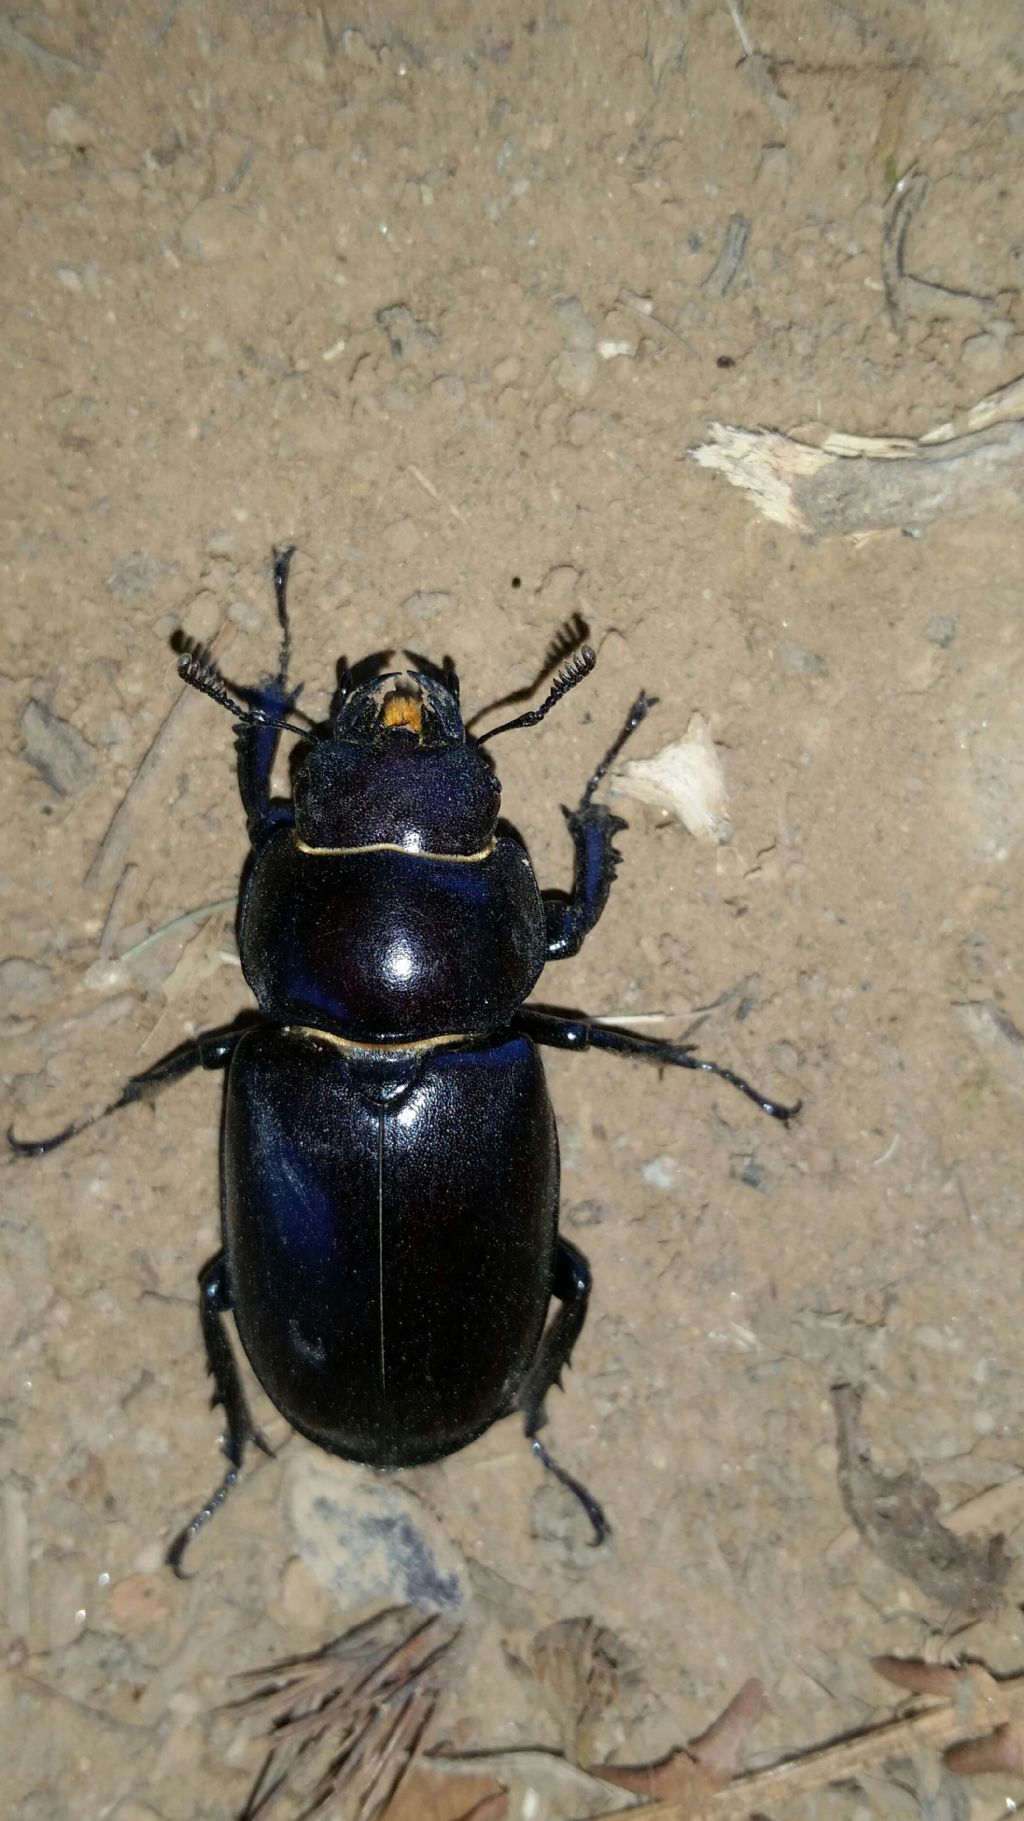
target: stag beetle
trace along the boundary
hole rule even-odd
[[[227,1070],[222,1143],[222,1248],[200,1273],[200,1319],[214,1401],[225,1409],[227,1477],[172,1543],[166,1560],[180,1575],[186,1547],[235,1485],[248,1444],[270,1451],[250,1412],[224,1320],[230,1311],[254,1374],[290,1425],[329,1452],[383,1470],[430,1462],[461,1449],[502,1417],[519,1411],[536,1458],[580,1499],[599,1543],[608,1529],[599,1502],[551,1456],[540,1439],[546,1396],[568,1364],[585,1319],[592,1280],[586,1260],[558,1231],[558,1143],[538,1046],[602,1050],[718,1075],[783,1122],[799,1110],[768,1100],[732,1071],[676,1046],[525,1006],[547,962],[575,954],[603,911],[620,856],[612,843],[624,822],[593,799],[598,783],[651,704],[642,693],[567,820],[575,857],[572,893],[541,893],[523,845],[498,816],[501,789],[483,745],[498,734],[537,724],[595,665],[589,646],[559,673],[542,705],[478,736],[466,732],[454,668],[342,679],[323,727],[290,721],[300,691],[289,687],[288,550],[273,553],[281,644],[277,675],[253,690],[230,686],[203,652],[181,657],[180,676],[236,716],[237,775],[251,843],[238,905],[238,951],[259,1015],[188,1042],[130,1081],[110,1107],[37,1142],[7,1138],[19,1155],[43,1155],[115,1109],[149,1098],[196,1067]],[[277,740],[287,730],[302,739],[290,802],[270,796]]]

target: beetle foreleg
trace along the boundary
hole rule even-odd
[[[563,809],[574,845],[574,875],[572,892],[568,900],[556,894],[544,894],[548,961],[575,955],[603,912],[621,857],[613,845],[614,835],[628,825],[605,806],[592,803],[594,792],[635,728],[640,724],[656,700],[642,693],[632,705],[622,729],[589,780],[576,810]]]
[[[249,725],[236,728],[237,772],[239,790],[252,841],[256,843],[270,828],[291,817],[290,807],[273,806],[270,794],[271,778],[279,737],[279,729],[273,725]],[[259,687],[242,691],[245,702],[280,722],[293,709],[299,690],[287,687],[291,647],[287,602],[288,572],[294,550],[293,546],[274,552],[273,579],[281,639],[277,673]]]
[[[543,894],[546,923],[546,959],[555,960],[575,955],[603,912],[621,857],[613,842],[616,834],[628,824],[601,805],[586,804],[576,811],[563,810],[574,845],[574,875],[572,893],[568,899],[548,893]]]
[[[571,1050],[601,1049],[616,1054],[639,1057],[663,1066],[675,1066],[715,1075],[736,1088],[768,1115],[787,1123],[797,1115],[802,1105],[800,1101],[790,1106],[768,1099],[743,1078],[728,1068],[695,1054],[693,1046],[671,1044],[588,1022],[535,1011],[525,1007],[514,1019],[512,1028],[532,1038],[536,1043]]]
[[[587,1260],[568,1242],[559,1237],[552,1294],[561,1301],[561,1308],[545,1332],[536,1359],[518,1399],[525,1421],[525,1433],[537,1458],[581,1503],[594,1529],[594,1544],[600,1544],[608,1534],[609,1527],[601,1506],[585,1487],[556,1462],[539,1439],[538,1432],[546,1422],[545,1402],[548,1391],[561,1381],[562,1370],[570,1363],[572,1352],[585,1321],[592,1280]]]
[[[226,1417],[226,1431],[221,1445],[230,1469],[224,1480],[204,1506],[179,1533],[167,1552],[165,1560],[179,1578],[186,1578],[182,1566],[185,1551],[197,1533],[212,1518],[236,1483],[248,1443],[252,1443],[270,1456],[274,1452],[258,1427],[254,1425],[229,1339],[221,1318],[232,1309],[225,1275],[224,1256],[221,1251],[200,1272],[200,1319],[209,1372],[215,1383],[210,1407],[223,1406]]]

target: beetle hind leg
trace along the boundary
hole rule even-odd
[[[518,1404],[524,1415],[525,1434],[535,1455],[544,1467],[578,1499],[593,1527],[595,1547],[604,1541],[610,1529],[601,1506],[587,1489],[556,1462],[539,1438],[539,1431],[547,1421],[545,1405],[548,1390],[561,1383],[561,1373],[570,1362],[572,1352],[585,1321],[592,1280],[590,1269],[583,1255],[565,1240],[559,1237],[553,1291],[562,1306],[543,1335],[535,1362],[519,1395]]]
[[[200,1316],[208,1370],[215,1384],[210,1407],[223,1406],[227,1424],[222,1446],[230,1468],[221,1484],[206,1503],[177,1535],[167,1552],[165,1560],[179,1578],[186,1578],[182,1566],[185,1552],[195,1536],[213,1517],[237,1482],[247,1446],[250,1442],[270,1456],[273,1451],[263,1434],[253,1422],[232,1349],[222,1318],[232,1308],[227,1288],[223,1253],[218,1253],[200,1272]]]

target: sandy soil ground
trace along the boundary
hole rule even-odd
[[[255,1464],[176,1584],[162,1551],[221,1471],[197,1333],[195,1273],[217,1244],[218,1083],[202,1076],[4,1177],[5,1783],[21,1821],[189,1821],[239,1812],[261,1749],[222,1705],[233,1672],[319,1644],[387,1599],[441,1606],[463,1631],[436,1734],[459,1748],[566,1744],[568,1705],[535,1675],[537,1636],[563,1618],[593,1617],[619,1680],[578,1749],[639,1763],[700,1732],[750,1676],[771,1704],[750,1740],[750,1766],[885,1717],[895,1706],[870,1657],[970,1652],[1001,1673],[1023,1664],[1024,1340],[1019,1319],[1024,995],[1018,967],[1024,827],[1020,513],[993,495],[872,535],[799,537],[689,457],[714,422],[916,437],[1024,374],[1024,62],[1019,5],[719,2],[268,6],[43,1],[0,19],[3,102],[5,927],[1,971],[9,1118],[30,1135],[109,1099],[127,1075],[246,1005],[230,913],[245,849],[227,716],[177,682],[171,635],[214,640],[230,676],[255,680],[276,654],[269,547],[294,540],[295,670],[322,714],[338,658],[389,647],[456,656],[471,707],[529,683],[560,624],[580,613],[601,656],[596,673],[542,728],[496,747],[506,802],[545,885],[566,886],[571,860],[561,816],[642,684],[661,697],[635,747],[653,755],[704,715],[724,768],[733,840],[698,840],[658,811],[632,804],[614,896],[582,955],[545,976],[542,999],[680,1037],[804,1109],[787,1131],[720,1083],[599,1057],[550,1056],[564,1155],[564,1224],[595,1270],[593,1309],[548,1434],[564,1462],[600,1494],[615,1532],[603,1550],[508,1422],[448,1462],[385,1481],[312,1450],[260,1404],[279,1458]],[[959,1784],[923,1756],[768,1810],[774,1819],[1000,1815],[1022,1782]],[[1006,1535],[1009,1560],[936,1540],[920,1483],[874,1497],[863,1448],[880,1472],[916,1471],[963,1528]],[[508,1812],[559,1821],[594,1809],[541,1783]],[[863,1386],[860,1437],[840,1457],[832,1386]],[[435,1810],[446,1821],[470,1805],[449,1790]]]

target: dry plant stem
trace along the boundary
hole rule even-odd
[[[110,820],[87,872],[85,885],[97,890],[112,890],[119,880],[136,839],[137,830],[147,822],[147,800],[157,784],[160,770],[186,751],[190,726],[193,722],[192,692],[184,690],[176,696]],[[235,638],[236,628],[225,622],[218,630],[207,650],[211,658],[220,659]]]
[[[333,1812],[335,1802],[346,1796],[355,1821],[376,1821],[397,1792],[416,1755],[437,1700],[431,1676],[457,1634],[442,1627],[436,1615],[421,1620],[404,1640],[396,1639],[396,1622],[402,1620],[405,1609],[393,1609],[356,1628],[317,1654],[297,1657],[236,1677],[254,1690],[232,1705],[258,1714],[269,1735],[269,1750],[244,1813],[246,1821],[265,1815],[301,1765],[319,1751],[318,1778],[306,1812]]]
[[[746,1821],[773,1806],[868,1771],[878,1771],[888,1760],[911,1755],[924,1744],[944,1753],[949,1768],[964,1775],[983,1770],[1015,1768],[1009,1752],[1015,1741],[1014,1727],[1024,1725],[1024,1674],[999,1683],[978,1665],[943,1672],[955,1678],[955,1697],[913,1714],[741,1778],[696,1806],[686,1799],[660,1802],[641,1808],[644,1821]],[[992,1729],[992,1738],[963,1742],[961,1735],[973,1726]],[[906,1687],[908,1676],[890,1673],[891,1658],[875,1662],[882,1674]],[[901,1670],[931,1669],[935,1666],[901,1665]],[[613,1821],[611,1811],[595,1821]],[[993,1744],[992,1753],[980,1748]]]

